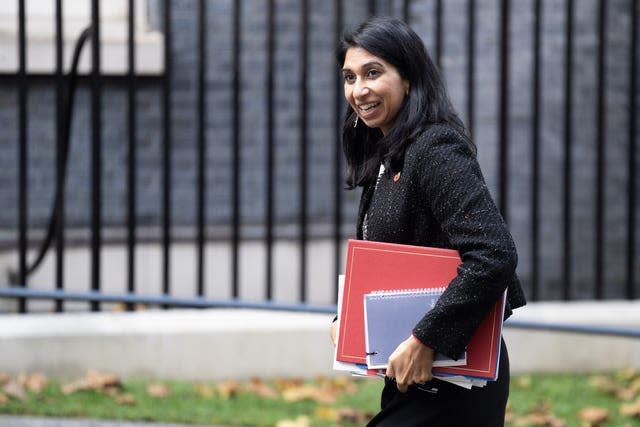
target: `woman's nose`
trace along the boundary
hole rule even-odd
[[[367,94],[369,89],[368,88],[361,79],[356,79],[354,90],[354,96],[357,98]]]

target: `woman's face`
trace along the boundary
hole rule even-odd
[[[373,55],[361,47],[352,47],[347,50],[342,70],[344,81],[344,93],[346,99],[362,121],[370,128],[379,128],[385,136],[391,128],[406,96],[410,86],[408,81],[402,78],[395,67],[379,57]]]

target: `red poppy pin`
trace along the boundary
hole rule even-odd
[[[401,172],[398,172],[398,173],[394,175],[393,180],[394,182],[398,182],[400,178],[401,174]]]

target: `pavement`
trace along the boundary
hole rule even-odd
[[[175,424],[140,422],[121,421],[86,419],[56,418],[21,416],[10,416],[0,415],[0,427],[223,427],[225,426],[184,424]]]

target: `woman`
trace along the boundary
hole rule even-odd
[[[344,93],[348,106],[343,127],[343,142],[347,165],[347,188],[363,187],[357,226],[358,239],[457,249],[462,259],[462,265],[435,307],[418,322],[409,338],[399,345],[390,358],[381,401],[381,411],[370,421],[369,426],[421,426],[484,427],[503,426],[509,387],[509,363],[506,348],[502,342],[499,376],[496,382],[469,390],[432,378],[431,370],[434,351],[454,358],[461,353],[479,325],[504,290],[508,289],[507,317],[516,308],[525,304],[525,299],[515,272],[517,257],[515,247],[509,232],[488,191],[475,156],[475,149],[449,100],[442,80],[419,37],[402,21],[391,18],[374,17],[366,21],[353,33],[344,35],[337,50],[337,57],[344,79]],[[331,334],[335,338],[335,322]]]

